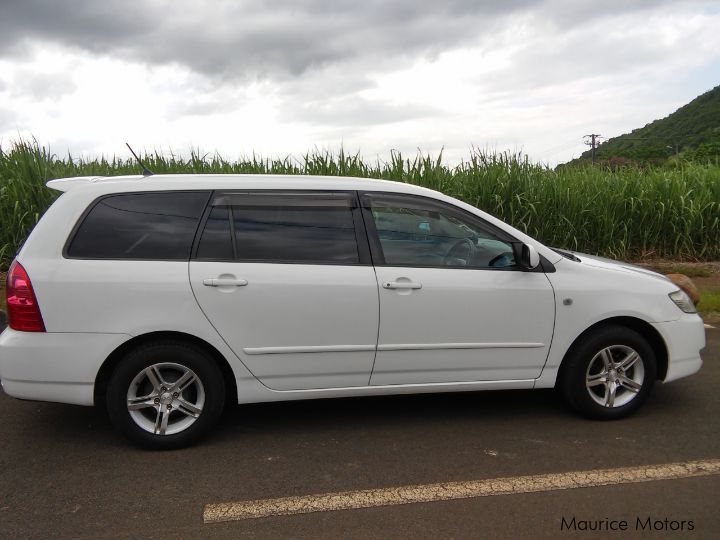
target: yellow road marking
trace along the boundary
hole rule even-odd
[[[387,506],[479,497],[550,491],[685,478],[720,474],[720,459],[665,464],[548,474],[458,482],[452,482],[322,494],[246,501],[231,503],[207,504],[202,516],[205,523],[240,520],[275,516]]]

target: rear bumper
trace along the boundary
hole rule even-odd
[[[660,323],[653,323],[653,327],[660,333],[664,340],[668,349],[668,369],[663,382],[668,382],[694,374],[702,367],[700,352],[706,345],[703,320],[696,314],[685,314],[675,321]]]
[[[19,332],[8,328],[0,334],[0,379],[4,392],[16,398],[84,405],[93,405],[94,384],[98,372],[105,359],[120,345],[132,337],[124,334],[70,333],[39,333]]]
[[[92,406],[94,401],[94,385],[91,383],[60,383],[25,381],[21,381],[2,379],[0,382],[3,391],[8,395],[18,399],[51,402],[80,405]]]

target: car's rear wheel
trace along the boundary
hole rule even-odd
[[[143,447],[157,449],[172,449],[187,446],[199,440],[215,423],[222,412],[225,396],[224,380],[212,357],[200,348],[181,342],[164,341],[145,345],[130,352],[118,365],[109,380],[107,396],[107,409],[111,420],[117,429],[133,442]]]
[[[565,400],[576,410],[587,417],[602,419],[615,419],[625,417],[639,408],[650,393],[656,377],[656,361],[654,352],[645,339],[632,329],[619,326],[603,326],[582,339],[570,352],[564,363],[558,383]]]

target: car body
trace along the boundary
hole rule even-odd
[[[481,210],[437,192],[404,183],[354,178],[261,175],[158,175],[147,177],[86,177],[49,181],[48,186],[63,192],[31,232],[8,277],[8,294],[28,299],[8,299],[10,326],[0,336],[0,380],[6,393],[17,398],[87,405],[106,403],[114,423],[136,443],[170,448],[191,443],[208,429],[194,419],[216,417],[222,400],[241,403],[405,393],[560,387],[569,403],[586,415],[607,418],[621,417],[638,407],[656,379],[667,382],[698,372],[705,340],[703,325],[690,301],[664,276],[626,264],[553,250]],[[34,303],[42,326],[26,332],[11,307]],[[184,377],[194,383],[189,402],[177,380]]]

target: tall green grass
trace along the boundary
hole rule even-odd
[[[561,167],[555,170],[530,162],[521,155],[474,152],[457,167],[445,165],[441,155],[434,158],[420,154],[408,159],[394,151],[389,161],[370,162],[341,150],[335,154],[317,151],[298,158],[266,159],[254,156],[236,161],[228,161],[217,155],[201,155],[195,152],[188,158],[150,154],[142,156],[148,167],[156,173],[234,173],[331,175],[382,178],[425,186],[458,198],[487,211],[548,245],[618,258],[659,257],[693,260],[720,260],[720,166],[711,164],[679,163],[670,168],[648,168],[626,167],[613,170],[591,166]],[[36,142],[19,140],[0,152],[0,269],[6,268],[26,236],[57,194],[44,186],[48,179],[72,176],[138,174],[139,168],[132,159],[78,159],[69,155],[57,156]]]

